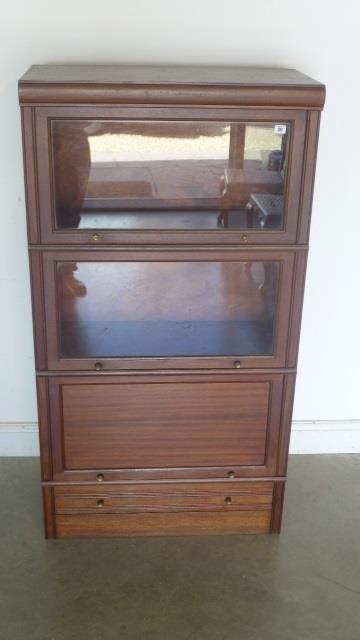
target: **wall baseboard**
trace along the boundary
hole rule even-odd
[[[360,420],[309,420],[307,421],[293,421],[290,444],[290,454],[354,453],[360,453]]]
[[[336,453],[360,453],[360,420],[316,420],[312,421],[293,421],[290,445],[290,454],[313,454]],[[38,431],[37,422],[29,423],[0,423],[0,456],[4,457],[39,456]]]
[[[0,457],[7,457],[39,456],[38,426],[36,422],[16,423],[0,423]]]

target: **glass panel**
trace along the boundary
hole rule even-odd
[[[271,355],[273,351],[274,322],[279,272],[278,262],[62,262],[57,264],[58,293],[61,328],[61,357],[69,357],[194,356],[215,356],[238,355],[254,356]]]
[[[56,221],[58,228],[99,229],[214,229],[281,228],[283,223],[284,196],[290,125],[282,123],[189,122],[79,121],[58,120],[52,122],[53,157]]]

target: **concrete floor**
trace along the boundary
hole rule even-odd
[[[37,459],[0,459],[1,504],[0,509],[0,640],[323,640],[360,640],[360,459],[359,455],[291,456],[283,531],[280,536],[231,536],[225,537],[108,539],[63,541],[45,541],[43,535]]]

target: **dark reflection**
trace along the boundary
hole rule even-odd
[[[92,357],[223,356],[241,355],[250,356],[272,355],[273,349],[275,307],[278,284],[278,263],[260,262],[157,262],[81,262],[77,264],[64,262],[58,265],[58,285],[61,325],[61,353],[63,357]]]
[[[270,123],[177,122],[62,121],[52,122],[53,157],[55,190],[56,220],[58,228],[103,229],[209,229],[277,228],[282,227],[283,199],[285,184],[287,153],[290,129],[289,125]]]
[[[88,137],[84,128],[76,123],[67,123],[61,127],[61,131],[53,136],[55,193],[57,221],[59,227],[68,228],[72,227],[77,228],[80,224],[81,218],[80,214],[83,208],[89,180],[91,160]]]

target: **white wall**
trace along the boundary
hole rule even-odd
[[[233,0],[221,3],[204,0],[135,0],[131,2],[76,0],[54,3],[43,0],[12,1],[4,4],[1,13],[0,38],[0,211],[1,215],[0,326],[1,352],[0,391],[0,421],[21,451],[21,430],[36,423],[32,338],[19,113],[17,101],[17,79],[32,63],[105,62],[188,64],[246,64],[294,67],[327,84],[327,101],[322,121],[309,260],[294,417],[302,431],[295,434],[295,450],[300,450],[311,427],[307,421],[315,421],[314,429],[337,431],[332,449],[355,449],[360,442],[360,378],[358,369],[360,312],[358,274],[358,252],[360,211],[359,172],[360,127],[358,113],[359,103],[360,16],[356,0],[348,0],[341,5],[330,0],[254,0],[250,3]],[[349,431],[354,434],[348,445]]]

